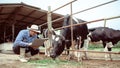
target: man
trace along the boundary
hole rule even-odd
[[[27,29],[21,30],[17,36],[14,43],[13,50],[15,54],[19,54],[20,56],[19,60],[22,62],[26,62],[30,59],[28,57],[32,56],[39,53],[39,49],[34,49],[31,47],[29,46],[33,43],[31,42],[35,40],[33,39],[35,39],[39,36],[36,35],[41,32],[38,30],[38,26],[36,25],[31,25],[31,27]]]

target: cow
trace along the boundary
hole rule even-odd
[[[104,49],[105,47],[104,51],[108,50],[106,51],[112,51],[112,49],[113,45],[117,44],[118,41],[120,41],[120,30],[115,30],[111,28],[105,27],[95,27],[97,28],[93,28],[89,29],[90,32],[88,36],[90,37],[91,42],[103,41],[102,42]]]
[[[53,28],[52,29],[52,34],[51,32],[52,37],[51,40],[52,44],[51,46],[50,41],[49,39],[44,42],[45,50],[45,56],[48,56],[49,57],[52,50],[52,48],[54,52],[54,48],[58,45],[58,46],[65,45],[65,41],[64,37],[56,34]],[[48,29],[43,29],[42,32],[44,38],[48,38],[49,32],[48,34]],[[60,51],[57,52],[56,50],[57,55],[58,54],[60,54]],[[65,48],[60,48],[63,49]],[[53,57],[54,57],[54,56],[53,55]]]
[[[55,58],[59,56],[59,54],[60,56],[63,51],[64,51],[65,45],[65,40],[64,36],[59,35],[55,35],[54,39],[52,39],[52,51],[50,53],[50,57],[55,60]]]
[[[118,41],[120,41],[120,30],[115,30],[111,28],[105,27],[99,27],[95,28],[89,29],[90,32],[89,36],[92,42],[96,42],[101,40],[104,48],[106,47],[106,43],[107,45],[108,43],[113,45],[117,44]],[[108,49],[108,51],[112,51],[111,46],[109,46]]]
[[[66,48],[69,49],[70,49],[71,45],[71,28],[69,27],[70,28],[65,28],[61,29],[60,35],[64,37],[65,39],[65,45],[59,45],[55,46],[51,55],[52,58],[54,59],[58,56],[64,51],[65,47],[66,44]],[[77,38],[81,37],[81,46],[80,46],[82,49],[84,42],[84,40],[87,39],[87,36],[89,32],[88,33],[88,28],[86,24],[84,24],[77,26],[73,26],[73,40],[78,41],[76,40],[80,40]],[[66,26],[70,25],[70,15],[66,15],[64,19],[64,21],[62,26]],[[73,24],[76,24],[80,23],[85,22],[85,21],[75,18],[76,19],[73,18],[72,20]],[[60,54],[57,54],[58,51],[60,51]],[[63,43],[62,41],[61,43]],[[80,45],[79,43],[78,45]]]

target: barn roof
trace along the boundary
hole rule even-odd
[[[19,30],[24,29],[28,26],[32,25],[30,24],[35,24],[39,25],[43,24],[47,22],[47,11],[37,7],[32,6],[22,3],[8,3],[10,4],[6,3],[2,3],[1,5],[0,3],[0,35],[4,35],[3,34],[6,30],[6,34],[11,34],[12,32],[12,24],[14,24],[14,28],[15,28],[14,30],[16,35],[16,31],[18,33]],[[58,18],[63,17],[63,15],[55,13],[52,13],[52,20],[54,20]],[[61,21],[56,21],[53,25],[53,27],[59,27],[61,26],[61,22],[64,20],[59,20]]]

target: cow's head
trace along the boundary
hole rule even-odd
[[[65,38],[63,36],[57,35],[56,35],[52,42],[53,48],[50,54],[50,57],[54,59],[60,55],[63,51],[65,47]]]

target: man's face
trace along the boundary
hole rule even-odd
[[[32,30],[30,30],[30,36],[33,36],[37,34],[38,33]]]

